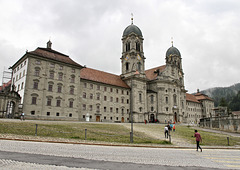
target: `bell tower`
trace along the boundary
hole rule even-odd
[[[122,38],[122,55],[121,59],[122,67],[122,76],[127,77],[131,76],[132,72],[138,72],[143,78],[145,75],[145,59],[143,51],[143,38],[141,30],[135,25],[133,23],[133,18],[131,18],[131,25],[130,25],[124,30]]]
[[[122,55],[121,60],[122,68],[122,72],[121,76],[122,80],[126,82],[131,89],[130,96],[130,115],[133,117],[128,120],[135,122],[143,122],[146,118],[145,116],[147,112],[147,87],[146,83],[147,81],[145,73],[145,59],[143,51],[143,38],[141,30],[135,25],[133,23],[133,18],[131,18],[131,25],[130,25],[124,30],[122,38]]]

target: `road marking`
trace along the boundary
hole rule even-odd
[[[206,157],[204,158],[211,159],[227,159],[236,160],[240,160],[240,158],[226,157],[222,158],[224,157]]]

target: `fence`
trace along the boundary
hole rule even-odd
[[[218,116],[220,117],[216,117],[204,118],[200,119],[200,126],[205,128],[209,128],[211,129],[213,128],[221,130],[235,132],[239,132],[240,134],[240,118],[237,116]]]

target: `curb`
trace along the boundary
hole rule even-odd
[[[39,140],[21,139],[4,138],[0,138],[0,140],[4,140],[19,141],[36,142],[54,143],[67,144],[74,144],[87,145],[104,146],[122,147],[134,147],[151,148],[160,148],[177,149],[196,149],[196,147],[188,146],[169,146],[161,145],[157,146],[145,145],[127,144],[120,144],[102,143],[97,143],[79,142],[73,142],[55,141]],[[203,148],[206,149],[225,149],[236,150],[240,150],[240,147],[230,147],[212,146],[206,146],[202,145]]]

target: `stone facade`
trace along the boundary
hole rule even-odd
[[[124,30],[122,38],[121,75],[116,75],[93,69],[84,67],[73,61],[66,55],[58,52],[52,49],[50,40],[47,44],[47,48],[38,48],[34,51],[28,52],[12,66],[13,74],[12,84],[16,86],[22,98],[23,110],[26,118],[33,119],[64,120],[71,120],[101,122],[131,122],[131,112],[133,115],[133,122],[142,122],[146,121],[153,122],[157,121],[164,123],[169,121],[176,122],[198,122],[201,117],[209,116],[213,107],[213,101],[210,99],[201,99],[198,95],[191,96],[195,100],[189,100],[184,85],[184,75],[181,55],[178,49],[172,45],[167,51],[165,58],[166,62],[165,65],[146,70],[145,67],[145,59],[143,48],[143,36],[141,30],[132,23]]]

